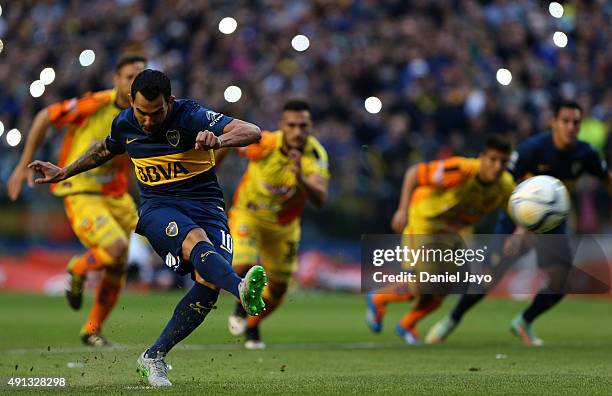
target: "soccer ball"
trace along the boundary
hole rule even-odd
[[[543,233],[553,229],[559,225],[567,218],[570,208],[570,201],[568,192],[562,182],[555,178],[550,176],[540,175],[528,179],[519,184],[514,190],[511,195],[508,204],[508,211],[515,223],[523,226],[529,230],[539,233]]]

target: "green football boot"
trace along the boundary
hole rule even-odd
[[[241,303],[246,311],[248,315],[258,315],[265,310],[265,303],[262,297],[263,290],[267,284],[267,277],[264,268],[261,266],[253,266],[247,273],[242,281],[239,285],[239,294]]]
[[[510,329],[512,333],[521,339],[526,346],[543,346],[543,340],[536,336],[531,324],[526,322],[521,314],[518,314],[511,322]]]

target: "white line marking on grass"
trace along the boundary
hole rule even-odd
[[[354,342],[350,343],[290,343],[270,344],[266,345],[268,350],[311,350],[326,349],[337,350],[382,349],[403,347],[404,344],[397,342]],[[22,348],[8,349],[3,352],[13,354],[58,354],[98,352],[102,353],[107,352],[127,350],[140,350],[147,347],[143,345],[121,345],[117,344],[110,347],[101,348],[85,347],[53,347],[49,350],[46,348]],[[174,349],[179,350],[244,350],[243,344],[231,343],[226,344],[191,344],[179,345]]]
[[[46,354],[79,353],[90,352],[110,352],[120,350],[126,350],[136,348],[136,346],[113,345],[113,346],[101,348],[88,347],[84,346],[80,347],[51,347],[50,349],[44,348],[24,348],[8,349],[3,352],[11,354],[31,354],[35,353]]]
[[[398,342],[354,342],[352,343],[290,343],[268,344],[266,349],[275,350],[300,350],[323,349],[341,350],[362,349],[381,349],[395,347],[402,344]],[[180,349],[193,350],[225,350],[230,349],[234,350],[239,349],[244,349],[242,344],[209,344],[186,344],[186,345],[176,347]]]

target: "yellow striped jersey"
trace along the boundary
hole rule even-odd
[[[408,224],[404,233],[426,234],[435,233],[450,233],[457,232],[474,224],[497,208],[505,208],[515,185],[511,174],[505,171],[497,182],[485,184],[478,179],[480,160],[475,158],[452,157],[445,160],[439,160],[426,163],[422,163],[417,166],[417,180],[418,186],[413,193],[410,202],[408,217]]]
[[[86,152],[94,142],[103,140],[107,135],[113,120],[121,110],[115,103],[116,91],[111,90],[85,94],[82,98],[75,98],[56,103],[47,107],[50,120],[57,128],[69,127],[63,139],[58,164],[60,166],[64,166],[73,162]],[[78,193],[97,193],[105,195],[117,196],[121,195],[127,191],[127,173],[129,169],[129,160],[124,156],[115,158],[99,167],[80,174],[59,183],[50,185],[54,195],[61,196]]]
[[[286,224],[298,218],[302,212],[306,197],[304,192],[297,187],[297,181],[292,169],[292,162],[281,150],[283,138],[283,132],[279,130],[274,132],[263,131],[261,142],[239,149],[239,153],[249,159],[249,164],[241,180],[239,187],[234,196],[233,208],[247,211],[257,219],[277,224]],[[329,179],[327,152],[314,136],[309,136],[304,147],[301,158],[301,165],[302,171],[305,176],[315,173]]]

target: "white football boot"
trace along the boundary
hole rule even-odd
[[[145,357],[146,351],[145,350],[140,356],[137,362],[137,370],[142,376],[147,378],[149,385],[157,387],[168,386],[172,386],[172,385],[167,376],[168,366],[165,362],[163,356],[155,358],[149,358]]]

